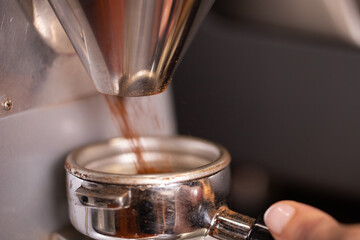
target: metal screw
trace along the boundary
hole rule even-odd
[[[2,108],[3,106],[3,110],[8,111],[12,109],[13,105],[12,100],[10,98],[6,98],[1,101]]]

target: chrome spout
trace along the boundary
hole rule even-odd
[[[105,94],[124,96],[143,96],[156,94],[164,91],[172,79],[173,73],[201,22],[213,4],[214,0],[49,0],[55,12],[79,56],[93,80],[98,91]]]

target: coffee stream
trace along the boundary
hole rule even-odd
[[[135,152],[135,158],[134,165],[138,174],[145,174],[167,172],[171,172],[171,168],[168,160],[163,158],[163,163],[161,163],[161,170],[157,169],[149,164],[144,158],[143,154],[143,150],[139,142],[139,135],[132,125],[130,123],[129,112],[127,108],[126,102],[126,98],[119,97],[115,96],[105,95],[105,98],[113,119],[116,124],[119,131],[119,134],[126,138],[130,139],[131,149],[134,154]],[[144,117],[149,117],[148,115]]]

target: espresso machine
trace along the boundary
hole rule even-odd
[[[1,165],[0,170],[0,217],[0,239],[87,239],[71,228],[66,228],[69,224],[64,184],[65,180],[63,166],[65,156],[74,148],[113,137],[118,135],[103,97],[100,93],[125,97],[149,96],[144,98],[126,98],[127,109],[135,113],[130,122],[135,125],[140,136],[176,134],[171,89],[159,95],[150,96],[164,91],[169,84],[176,67],[200,23],[212,5],[213,0],[175,1],[149,0],[127,0],[75,1],[19,0],[13,1],[1,0],[0,5],[0,136]],[[156,123],[141,117],[151,113],[160,117]]]
[[[125,102],[128,110],[132,112],[130,120],[141,136],[167,136],[176,134],[172,89],[165,90],[201,22],[213,4],[213,0],[83,0],[0,0],[0,155],[0,239],[43,239],[60,240],[89,239],[70,226],[65,185],[64,159],[71,150],[96,142],[102,141],[119,135],[102,94],[128,97]],[[161,118],[150,122],[146,117],[151,113]],[[185,89],[198,90],[198,85],[185,84]],[[261,12],[266,16],[267,9],[250,12],[255,15]],[[215,25],[225,32],[227,27]],[[181,76],[186,78],[188,73],[183,72]],[[194,50],[193,59],[198,59]],[[185,69],[193,69],[188,64]],[[231,35],[232,40],[238,36]]]

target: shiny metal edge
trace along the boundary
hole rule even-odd
[[[201,167],[189,171],[170,173],[146,174],[137,175],[129,174],[114,174],[101,172],[88,169],[78,164],[76,157],[77,155],[94,147],[104,145],[110,145],[119,140],[124,140],[124,138],[113,138],[108,141],[90,145],[73,151],[66,157],[65,167],[66,171],[75,176],[85,180],[103,183],[114,184],[124,184],[139,185],[172,183],[179,182],[183,182],[208,176],[216,173],[222,170],[230,164],[231,158],[229,152],[223,147],[219,145],[203,139],[192,137],[180,136],[143,137],[138,138],[141,140],[153,139],[167,141],[178,141],[185,140],[194,143],[202,143],[219,149],[219,157],[212,162]]]

